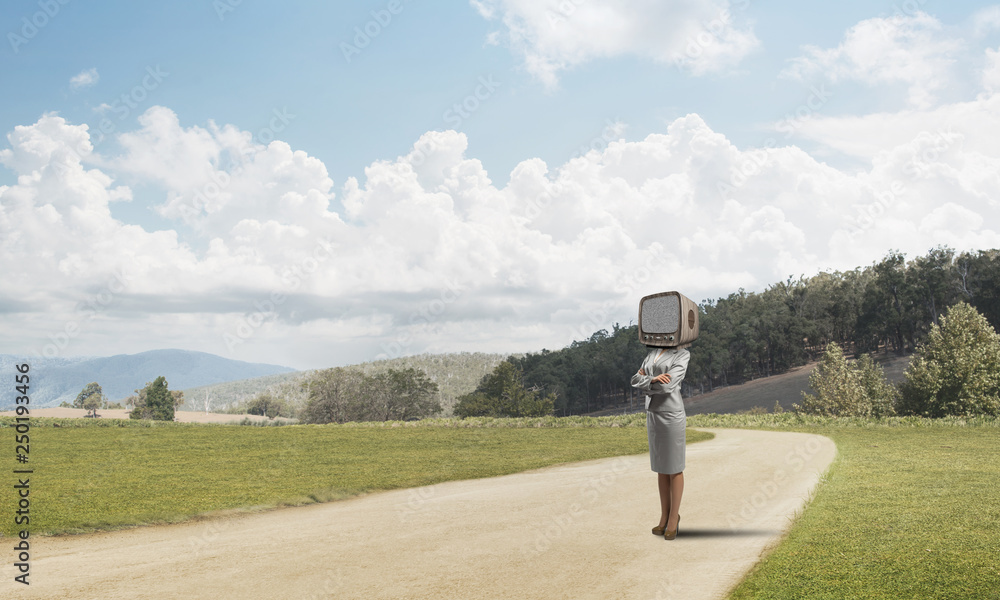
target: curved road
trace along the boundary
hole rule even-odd
[[[443,483],[424,488],[377,493],[349,500],[168,526],[146,527],[110,533],[32,539],[31,587],[13,583],[12,550],[5,551],[0,598],[89,599],[200,598],[225,599],[396,598],[697,599],[722,598],[768,547],[780,539],[837,453],[831,439],[809,434],[708,428],[717,438],[688,446],[680,534],[671,542],[649,533],[659,515],[655,480],[645,455],[587,461],[494,478]]]

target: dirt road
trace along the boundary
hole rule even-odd
[[[685,490],[678,538],[670,542],[649,533],[659,516],[655,480],[645,455],[588,461],[495,478],[444,483],[424,488],[379,493],[346,501],[182,524],[89,535],[32,539],[31,587],[13,583],[12,550],[5,550],[0,598],[53,599],[233,598],[237,599],[382,598],[563,598],[696,599],[720,598],[754,564],[763,550],[780,538],[837,452],[830,439],[809,434],[713,429],[716,439],[688,446]]]

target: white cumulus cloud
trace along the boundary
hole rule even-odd
[[[760,44],[742,13],[747,3],[732,3],[726,0],[660,2],[655,0],[626,0],[618,2],[602,2],[575,0],[471,0],[472,4],[485,19],[501,19],[502,31],[489,37],[491,41],[504,41],[523,61],[525,69],[549,87],[557,85],[560,72],[596,59],[629,56],[644,58],[678,66],[698,75],[733,67]]]
[[[506,186],[496,186],[479,160],[469,155],[466,135],[453,131],[427,131],[406,155],[377,161],[336,189],[321,161],[278,140],[263,146],[232,125],[184,125],[170,109],[155,106],[141,115],[139,128],[120,136],[121,153],[95,162],[88,129],[51,113],[8,134],[0,162],[18,176],[16,184],[0,188],[0,267],[8,284],[0,292],[0,327],[31,352],[50,347],[70,322],[78,324],[76,335],[60,353],[108,353],[146,349],[151,338],[160,346],[188,347],[243,359],[318,367],[422,351],[488,350],[507,352],[557,348],[616,321],[627,324],[641,295],[672,288],[700,300],[824,269],[849,269],[881,258],[890,247],[916,256],[943,242],[962,249],[1000,247],[1000,150],[985,144],[1000,131],[995,121],[955,120],[954,133],[946,142],[932,134],[885,136],[868,169],[848,173],[826,165],[795,146],[739,148],[693,113],[673,121],[665,130],[634,141],[619,140],[555,166],[530,156],[515,167]],[[190,226],[202,242],[195,251],[173,230],[152,231],[114,218],[110,206],[132,192],[115,180],[124,176],[162,191],[154,206],[162,216]],[[103,295],[109,296],[95,316],[85,309]]]
[[[985,62],[982,74],[982,87],[989,92],[996,92],[1000,91],[1000,49],[985,49]]]
[[[947,29],[937,18],[919,11],[911,16],[900,15],[861,21],[847,31],[842,42],[834,48],[805,47],[803,56],[794,59],[782,74],[805,81],[812,81],[820,77],[831,81],[856,80],[870,85],[899,84],[907,86],[907,100],[912,107],[925,108],[934,104],[938,93],[952,80],[951,72],[964,50],[964,42]]]
[[[976,12],[971,18],[973,34],[977,37],[983,36],[995,31],[1000,30],[1000,6],[995,5],[983,8]]]
[[[81,72],[70,79],[70,89],[77,90],[93,86],[99,81],[99,75],[96,68],[91,68]]]

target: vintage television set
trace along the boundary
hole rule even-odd
[[[699,333],[699,309],[696,303],[676,291],[668,291],[645,296],[640,301],[639,309],[638,332],[640,342],[648,346],[686,348],[697,338]]]

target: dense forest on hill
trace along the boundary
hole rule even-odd
[[[826,272],[772,284],[763,293],[741,291],[700,304],[700,335],[691,347],[691,359],[682,391],[687,395],[782,372],[818,357],[827,343],[835,342],[854,354],[877,352],[910,353],[947,308],[961,300],[975,307],[996,329],[1000,323],[1000,249],[957,254],[950,248],[938,247],[908,262],[903,254],[893,251],[873,265],[844,272]],[[576,414],[627,401],[632,393],[628,381],[647,351],[638,341],[637,327],[621,327],[615,323],[610,331],[602,330],[561,350],[533,353],[508,359],[523,370],[525,385],[556,395],[556,415]]]

